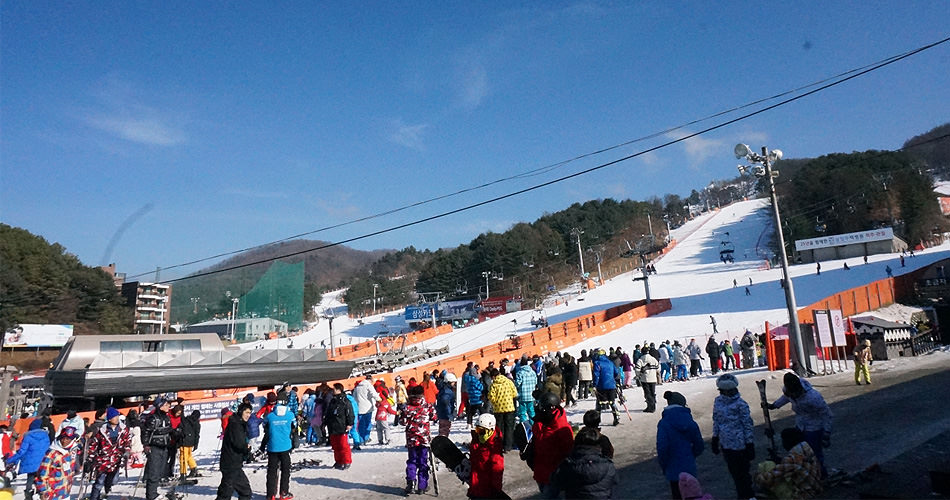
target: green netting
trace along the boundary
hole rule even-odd
[[[302,326],[303,318],[304,262],[290,264],[278,261],[272,264],[250,291],[240,297],[238,318],[252,317],[271,318],[287,323],[289,329],[297,329]]]

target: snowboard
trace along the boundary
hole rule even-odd
[[[430,446],[432,454],[453,471],[460,480],[467,484],[471,484],[471,465],[469,457],[459,449],[457,445],[445,436],[436,436],[432,441]]]
[[[765,421],[767,426],[766,430],[766,434],[769,439],[769,445],[767,449],[770,459],[774,462],[778,463],[779,459],[778,452],[775,444],[774,435],[774,429],[772,423],[768,406],[769,404],[766,392],[766,380],[763,379],[755,382],[760,394],[761,406],[763,410]]]
[[[529,427],[524,423],[517,423],[514,429],[513,441],[519,452],[520,453],[524,453],[531,439],[531,432]]]

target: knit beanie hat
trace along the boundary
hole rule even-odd
[[[737,389],[739,383],[737,379],[734,375],[730,374],[724,374],[719,376],[716,383],[718,389],[723,391],[728,390]]]
[[[106,411],[106,420],[110,420],[113,418],[120,416],[120,412],[114,408],[112,407],[108,407]]]
[[[668,404],[673,405],[687,406],[686,398],[681,393],[672,391],[666,391],[663,396],[665,400],[667,400]]]
[[[697,478],[686,472],[681,472],[678,480],[681,497],[684,499],[697,499],[703,497],[703,492],[700,484]]]

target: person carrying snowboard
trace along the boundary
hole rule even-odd
[[[717,380],[717,388],[720,394],[714,401],[711,449],[714,454],[722,453],[734,482],[738,499],[743,500],[754,496],[750,472],[750,464],[755,456],[753,425],[749,407],[739,394],[737,378],[731,374],[723,374]]]
[[[509,498],[502,490],[504,467],[504,443],[500,432],[496,430],[496,418],[487,412],[479,416],[472,434],[472,440],[470,446],[471,482],[467,494],[468,498],[477,499],[492,499]]]
[[[779,408],[790,402],[795,416],[795,423],[814,452],[821,467],[822,479],[828,475],[825,467],[823,449],[830,446],[833,413],[819,392],[812,388],[811,384],[791,371],[784,375],[783,394],[773,403],[766,405],[770,411]]]

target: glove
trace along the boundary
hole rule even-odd
[[[750,462],[755,459],[755,447],[753,443],[747,443],[745,451],[746,455],[746,457]]]
[[[719,437],[717,436],[713,436],[711,440],[711,450],[713,454],[718,455],[720,452]]]
[[[769,410],[775,410],[778,408],[772,403],[768,403],[765,407]]]
[[[831,443],[830,437],[830,433],[825,433],[823,434],[821,443],[823,448],[829,448]]]

